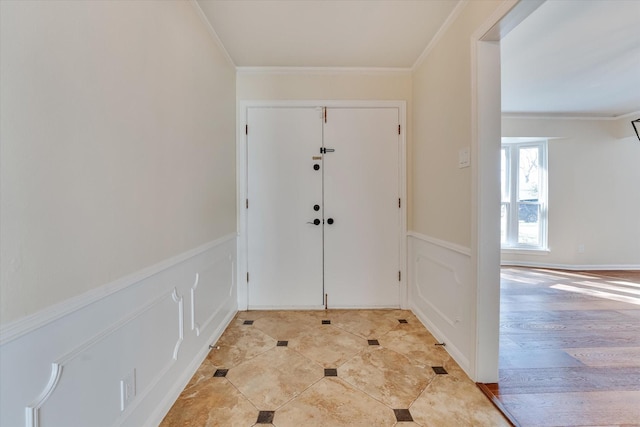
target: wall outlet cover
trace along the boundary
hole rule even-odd
[[[133,369],[125,375],[120,381],[120,385],[121,397],[120,401],[121,405],[121,411],[125,410],[133,399],[136,394],[136,386],[135,369]]]

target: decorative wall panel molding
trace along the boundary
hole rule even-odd
[[[179,335],[176,343],[174,348],[173,357],[174,360],[178,360],[178,354],[182,343],[184,339],[184,306],[183,297],[178,295],[177,291],[178,290],[174,288],[172,295],[173,300],[178,304],[178,321]]]
[[[68,315],[84,308],[95,302],[102,300],[112,294],[133,286],[158,273],[169,269],[189,259],[193,258],[214,248],[231,242],[235,243],[237,236],[236,232],[212,241],[141,270],[89,291],[85,293],[61,302],[28,316],[9,323],[0,327],[0,346],[36,330]]]
[[[408,294],[409,307],[439,341],[447,343],[445,348],[468,374],[474,347],[473,339],[474,333],[472,329],[474,324],[472,317],[473,310],[472,301],[473,292],[471,286],[471,262],[469,249],[415,233],[410,233],[408,240],[408,257],[409,261]]]
[[[208,345],[217,339],[237,311],[234,278],[236,245],[235,238],[220,239],[217,243],[175,263],[162,263],[168,267],[114,292],[109,292],[101,299],[90,298],[85,307],[77,307],[66,315],[33,329],[25,328],[21,334],[13,336],[2,345],[0,363],[0,425],[36,427],[40,426],[89,425],[93,427],[118,425],[129,426],[148,425],[150,419],[164,415],[208,351]],[[135,391],[121,410],[121,380],[135,383]],[[185,315],[199,323],[198,333],[184,335]],[[197,276],[197,292],[192,294]],[[191,299],[186,305],[185,295]]]
[[[415,280],[417,295],[436,313],[452,327],[461,322],[463,316],[462,307],[459,303],[463,295],[464,290],[461,282],[457,275],[454,267],[424,254],[419,253],[416,257],[415,274]]]

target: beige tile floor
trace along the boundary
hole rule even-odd
[[[276,427],[351,426],[509,426],[508,422],[458,366],[410,311],[398,310],[328,310],[324,311],[257,311],[239,312],[223,334],[162,422],[160,426],[254,426],[271,425]],[[436,374],[432,367],[443,367],[448,373]]]

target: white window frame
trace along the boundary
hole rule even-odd
[[[503,137],[501,149],[506,150],[506,172],[508,197],[506,201],[501,198],[501,205],[507,204],[508,218],[505,242],[501,243],[502,250],[506,252],[516,251],[543,251],[548,252],[548,189],[547,164],[548,140],[544,138],[511,138]],[[519,205],[518,196],[519,162],[520,156],[518,155],[520,148],[539,147],[539,155],[540,185],[538,201],[540,208],[538,216],[539,224],[539,236],[537,245],[518,242],[519,228]]]

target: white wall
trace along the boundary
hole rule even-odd
[[[503,121],[503,136],[529,136],[553,138],[548,141],[549,222],[548,237],[550,252],[532,255],[505,252],[502,256],[503,263],[580,269],[587,268],[640,268],[640,169],[637,164],[640,154],[640,143],[633,132],[630,120],[584,120],[553,118],[527,118],[505,117]],[[584,252],[579,251],[579,245],[584,245]]]
[[[157,425],[237,309],[236,282],[235,69],[211,37],[192,3],[183,1],[4,1],[0,1],[0,203],[0,426]],[[125,411],[120,410],[120,380],[135,369],[137,393]]]
[[[479,272],[479,255],[474,245],[477,238],[473,235],[474,193],[473,168],[458,168],[458,149],[473,147],[474,132],[473,121],[475,68],[478,64],[473,63],[472,38],[478,29],[498,20],[501,16],[494,16],[503,2],[499,1],[472,1],[467,3],[413,74],[413,132],[411,209],[413,219],[408,247],[409,277],[409,305],[438,338],[447,344],[446,348],[473,379],[488,382],[497,380],[497,369],[489,369],[489,374],[483,373],[486,366],[497,366],[497,360],[486,364],[479,353],[480,331],[491,330],[492,337],[497,334],[493,320],[487,322],[485,318],[497,318],[498,307],[485,307],[492,315],[477,312],[478,303],[487,289],[496,295],[500,282],[480,283]],[[492,338],[491,343],[484,343],[489,350],[486,354],[495,353],[492,346],[497,350],[497,340]],[[483,158],[477,153],[472,153],[471,159]],[[490,134],[492,129],[487,129],[485,134]]]
[[[470,1],[463,11],[413,74],[413,150],[412,165],[413,205],[412,209],[413,225],[411,229],[417,232],[467,247],[471,246],[471,168],[458,169],[458,149],[471,146],[472,129],[471,110],[472,95],[471,58],[471,36],[499,5],[500,1],[483,1]]]
[[[4,324],[90,290],[234,231],[236,227],[235,189],[235,71],[217,47],[190,2],[174,1],[150,2],[5,1],[1,1],[0,73],[1,111],[0,322]]]
[[[405,100],[409,102],[411,98],[411,74],[407,71],[387,71],[347,70],[343,71],[323,70],[298,70],[292,69],[280,71],[270,71],[266,69],[254,71],[244,71],[240,69],[237,78],[237,94],[238,100]]]

